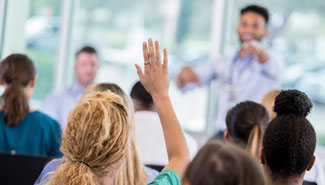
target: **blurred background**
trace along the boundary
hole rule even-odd
[[[40,107],[44,98],[52,92],[61,91],[74,81],[73,63],[76,51],[85,45],[90,45],[98,49],[101,60],[101,65],[96,80],[98,82],[113,82],[119,84],[127,93],[138,78],[133,64],[142,62],[141,43],[150,37],[160,41],[162,46],[168,48],[172,80],[184,65],[194,66],[222,54],[232,54],[240,47],[235,29],[237,25],[241,8],[250,4],[257,4],[267,7],[271,14],[271,20],[269,25],[270,35],[264,44],[283,58],[285,69],[282,75],[282,89],[298,89],[307,93],[311,98],[315,105],[312,112],[308,117],[316,129],[318,138],[318,144],[325,145],[325,16],[325,3],[321,0],[224,0],[122,0],[0,0],[0,55],[1,59],[14,52],[25,53],[32,58],[36,65],[39,79],[32,102],[33,107]],[[170,92],[178,116],[183,128],[199,139],[213,133],[214,120],[216,111],[216,81],[208,86],[184,94],[180,92],[172,81]]]

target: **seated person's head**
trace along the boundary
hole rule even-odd
[[[240,145],[243,145],[250,153],[256,157],[259,157],[259,153],[261,148],[264,130],[269,121],[267,112],[265,108],[261,105],[257,103],[249,101],[247,101],[238,104],[227,112],[226,121],[227,128],[224,135],[226,141],[230,141]]]
[[[118,95],[122,98],[124,104],[127,108],[129,113],[129,116],[133,117],[133,106],[129,96],[117,85],[113,83],[95,83],[86,88],[85,92],[84,94],[86,95],[93,92],[105,92],[109,90],[110,91]]]
[[[268,111],[270,120],[272,120],[276,117],[276,113],[273,111],[275,99],[276,97],[280,92],[280,90],[273,90],[269,92],[264,96],[264,97],[262,101],[262,104],[266,109]]]
[[[155,111],[155,109],[152,97],[151,96],[146,90],[140,82],[138,80],[132,88],[130,95],[132,99],[134,106],[135,111],[146,111],[144,110],[151,111]]]
[[[1,62],[0,69],[0,84],[4,86],[5,90],[3,94],[2,93],[2,98],[4,101],[2,105],[2,110],[4,113],[4,118],[6,122],[9,126],[14,126],[19,124],[30,110],[28,102],[32,95],[37,81],[36,70],[33,63],[31,59],[25,55],[19,54],[12,54],[6,58]]]
[[[115,182],[124,182],[124,184],[126,184],[133,185],[135,181],[137,185],[142,185],[147,184],[147,181],[145,173],[144,166],[141,161],[136,147],[134,136],[134,114],[133,105],[131,101],[129,96],[117,85],[113,83],[96,83],[91,85],[86,89],[84,94],[87,96],[87,94],[95,92],[103,92],[110,91],[118,95],[122,98],[123,102],[127,109],[128,115],[128,121],[130,125],[130,146],[127,152],[128,154],[126,158],[126,163],[124,168],[121,168],[118,173],[119,178],[123,178],[123,181],[116,180]],[[127,175],[130,172],[134,172],[134,175],[131,176]]]
[[[183,180],[183,185],[216,185],[214,184],[223,185],[264,185],[265,182],[262,170],[256,160],[248,153],[242,149],[230,144],[225,145],[217,141],[211,141],[202,147],[193,160],[189,165],[186,170]]]
[[[53,177],[50,179],[49,184],[69,184],[73,182],[76,184],[98,184],[102,182],[114,180],[116,174],[124,163],[128,153],[130,133],[130,125],[128,122],[128,113],[122,99],[117,95],[108,91],[106,92],[95,92],[84,95],[77,105],[70,113],[68,120],[67,126],[62,136],[62,145],[60,149],[66,159],[65,163],[61,164],[56,170]]]
[[[76,78],[77,82],[81,85],[85,87],[89,85],[93,81],[96,76],[98,70],[99,64],[99,57],[96,50],[92,47],[88,46],[86,46],[82,48],[76,53],[76,60],[74,68],[75,68]]]
[[[281,91],[275,100],[274,110],[277,115],[275,119],[273,119],[267,127],[265,133],[263,140],[263,146],[261,158],[262,164],[271,184],[275,184],[275,182],[282,182],[287,183],[302,184],[303,177],[306,171],[311,169],[315,160],[314,154],[316,143],[316,135],[313,127],[306,118],[312,108],[312,104],[309,98],[302,92],[295,90],[287,90],[285,91]]]

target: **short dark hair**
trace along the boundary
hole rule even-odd
[[[277,118],[273,119],[266,129],[263,141],[263,146],[266,162],[272,172],[272,178],[287,178],[293,176],[301,175],[308,167],[313,158],[316,144],[316,136],[314,128],[309,121],[305,118],[311,110],[312,105],[310,100],[307,95],[302,92],[295,90],[288,90],[280,92],[275,101],[274,110],[277,114]]]
[[[235,143],[239,144],[243,144],[251,153],[257,157],[259,153],[261,144],[266,126],[269,122],[269,118],[267,110],[260,104],[250,101],[246,101],[238,104],[229,110],[226,116],[226,123],[230,137]],[[255,136],[257,136],[258,140],[254,140]]]
[[[259,14],[265,19],[265,23],[268,24],[269,20],[269,13],[267,9],[261,6],[255,5],[250,5],[242,9],[241,10],[241,15],[242,15],[248,12],[253,12]]]
[[[76,57],[81,53],[86,53],[98,55],[98,54],[95,48],[94,48],[90,46],[85,46],[83,47],[79,50],[76,52]]]
[[[188,166],[183,177],[182,184],[199,185],[216,185],[214,184],[225,185],[233,184],[242,185],[262,185],[266,184],[262,171],[259,164],[257,162],[250,154],[240,148],[235,146],[231,144],[223,144],[219,141],[211,141],[201,148],[190,164]]]
[[[130,95],[132,99],[135,99],[140,101],[145,108],[149,108],[153,103],[153,101],[152,97],[143,86],[139,80],[138,82],[136,82],[132,88]]]

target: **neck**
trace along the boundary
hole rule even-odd
[[[134,110],[135,112],[140,111],[148,111],[157,112],[156,108],[155,108],[154,104],[152,104],[148,107],[143,106],[143,103],[140,101],[136,99],[132,99],[134,107]]]
[[[101,180],[100,185],[113,185],[114,179],[112,173],[108,173],[107,175],[101,178]]]
[[[273,182],[269,181],[268,185],[302,185],[303,181],[303,179],[297,179],[293,178],[295,179],[283,179],[275,180],[271,181]]]
[[[92,82],[82,82],[81,80],[77,79],[76,81],[77,83],[85,88]]]
[[[294,176],[286,177],[288,178],[278,177],[279,176],[275,177],[273,175],[273,177],[268,174],[267,175],[268,185],[302,185],[303,181],[304,173],[302,175]]]

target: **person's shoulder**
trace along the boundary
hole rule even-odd
[[[54,159],[47,163],[45,167],[44,166],[44,170],[46,170],[48,172],[55,171],[55,170],[57,167],[58,166],[64,162],[64,159],[62,158],[56,158],[58,159]]]
[[[48,174],[55,171],[58,166],[64,162],[64,159],[62,158],[57,158],[59,159],[54,159],[47,163],[43,169],[39,176],[34,184],[39,184],[40,182],[47,181],[52,175],[47,176],[49,175]]]
[[[180,185],[181,183],[180,178],[176,172],[172,170],[168,169],[164,170],[155,178],[155,180],[148,184],[151,185]]]
[[[45,124],[42,123],[47,123],[44,125],[46,125],[59,126],[58,122],[46,114],[43,113],[39,111],[36,111],[28,113],[31,118],[31,121],[32,119],[35,123],[37,122],[43,125]]]

